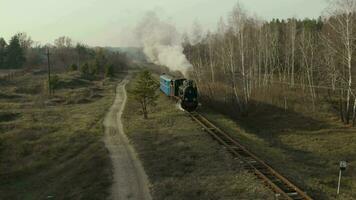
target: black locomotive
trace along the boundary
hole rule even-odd
[[[160,88],[163,93],[168,96],[177,98],[182,108],[189,112],[195,111],[197,109],[198,105],[198,91],[194,81],[185,79],[179,79],[172,77],[168,75],[163,75],[161,76],[160,77]]]

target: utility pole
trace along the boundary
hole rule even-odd
[[[46,52],[48,64],[48,85],[49,95],[53,94],[52,93],[51,84],[51,76],[50,61],[50,55],[49,48],[47,48],[47,54]]]

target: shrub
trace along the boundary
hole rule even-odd
[[[81,66],[80,71],[84,77],[88,77],[88,76],[90,73],[89,68],[89,64],[87,63],[85,63]]]
[[[58,75],[55,75],[51,77],[50,82],[51,89],[54,93],[54,90],[58,88],[59,87],[60,79]]]
[[[73,71],[77,71],[78,70],[78,66],[76,64],[72,64],[70,67],[70,70]]]
[[[91,64],[90,62],[89,69],[89,74],[93,76],[97,75],[99,72],[99,66],[96,62],[92,62]]]
[[[107,65],[105,67],[105,76],[108,77],[113,77],[114,75],[114,66],[111,64]]]

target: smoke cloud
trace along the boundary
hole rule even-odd
[[[135,34],[140,46],[142,46],[144,52],[146,56],[149,61],[159,65],[167,66],[170,70],[175,71],[180,71],[185,77],[188,71],[192,66],[187,59],[183,53],[183,49],[181,41],[181,36],[173,25],[160,19],[155,12],[148,12],[141,22],[139,23],[135,29]]]

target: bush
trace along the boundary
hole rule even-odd
[[[111,63],[110,65],[106,65],[105,68],[105,76],[108,77],[113,77],[114,75],[114,67]]]
[[[89,70],[89,64],[87,63],[85,63],[81,66],[80,71],[84,77],[88,77],[90,71]]]
[[[55,75],[51,77],[50,82],[51,90],[53,91],[59,87],[60,79],[58,75]]]
[[[89,74],[93,76],[97,75],[99,72],[99,66],[96,62],[92,62],[89,66]]]
[[[70,70],[73,71],[77,71],[78,70],[78,66],[76,64],[72,64],[70,67]]]

